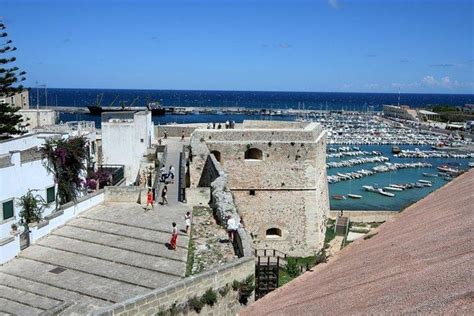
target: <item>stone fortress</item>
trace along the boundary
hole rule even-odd
[[[251,235],[256,249],[275,249],[292,256],[312,256],[324,246],[325,226],[329,211],[328,189],[325,164],[326,134],[319,123],[263,121],[245,121],[234,129],[196,129],[191,135],[191,148],[188,185],[192,188],[207,187],[206,177],[208,156],[212,154],[219,163],[228,178],[228,188],[232,192],[237,210],[246,229]]]

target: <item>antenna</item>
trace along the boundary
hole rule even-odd
[[[400,86],[399,88],[398,101],[398,106],[400,106]]]

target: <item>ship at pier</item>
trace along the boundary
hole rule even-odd
[[[105,112],[130,112],[143,111],[147,110],[152,112],[152,116],[160,116],[165,115],[167,109],[161,106],[160,102],[148,102],[146,106],[134,106],[139,97],[135,98],[129,106],[126,105],[126,101],[121,101],[118,106],[113,106],[117,98],[117,97],[113,100],[109,106],[101,106],[101,103],[103,95],[101,95],[100,100],[97,96],[97,101],[95,105],[91,106],[87,106],[88,110],[91,115],[100,115]]]

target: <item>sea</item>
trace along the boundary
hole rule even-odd
[[[225,91],[158,90],[112,89],[68,89],[58,88],[38,89],[32,88],[30,92],[30,104],[44,106],[72,106],[83,107],[100,103],[102,106],[117,105],[122,102],[127,105],[144,106],[148,103],[159,101],[164,107],[231,107],[261,109],[297,109],[318,110],[375,111],[381,111],[384,104],[397,104],[400,97],[400,103],[416,108],[440,105],[461,106],[474,103],[474,94],[422,94],[370,93],[308,92]],[[424,178],[423,173],[436,173],[436,167],[442,164],[449,163],[467,170],[469,161],[465,159],[437,159],[393,158],[390,146],[359,146],[361,150],[380,151],[393,162],[409,162],[422,161],[431,163],[433,168],[403,169],[388,173],[383,173],[358,179],[329,184],[330,196],[337,195],[357,194],[364,196],[359,200],[348,199],[344,200],[330,199],[330,208],[336,210],[388,210],[399,211],[447,183],[442,177]],[[230,119],[238,123],[248,119],[259,119],[268,120],[269,116],[257,114],[235,114],[229,115],[218,112],[211,114],[199,114],[183,115],[169,114],[153,117],[154,124],[224,122]],[[371,185],[382,187],[391,184],[415,183],[419,178],[432,181],[432,187],[416,188],[395,193],[396,197],[386,197],[376,193],[362,191],[362,185]],[[73,114],[60,112],[59,118],[61,122],[83,120],[95,121],[96,127],[100,128],[100,117],[82,113]],[[376,164],[364,164],[346,168],[328,168],[328,174],[343,173],[372,167]],[[419,148],[421,151],[430,149],[422,146],[400,146],[402,150]],[[278,120],[294,120],[295,116],[278,116]],[[337,161],[339,158],[331,158],[327,161]]]

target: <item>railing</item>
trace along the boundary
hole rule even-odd
[[[180,152],[179,161],[179,169],[178,190],[178,199],[181,203],[186,201],[186,178],[185,180],[186,172],[186,160],[184,152]]]
[[[114,186],[115,185],[116,185],[124,179],[124,165],[99,165],[98,170],[106,171],[106,172],[110,174],[111,178],[110,185]]]

